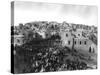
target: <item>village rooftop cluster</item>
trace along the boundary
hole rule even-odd
[[[14,48],[14,60],[17,62],[14,62],[14,68],[15,68],[14,72],[16,73],[20,73],[37,72],[44,72],[70,70],[77,70],[92,69],[96,69],[97,67],[97,31],[97,27],[93,26],[84,25],[80,24],[68,23],[64,21],[65,22],[60,23],[53,21],[50,22],[46,21],[33,21],[35,22],[31,22],[23,24],[21,23],[17,26],[12,26],[11,29],[11,34],[12,40],[11,38],[11,43]]]
[[[84,25],[80,24],[68,23],[64,21],[63,23],[59,23],[54,21],[49,22],[47,21],[36,21],[32,22],[26,23],[23,25],[21,22],[18,26],[14,26],[14,36],[13,34],[14,40],[14,45],[21,45],[31,40],[32,39],[37,38],[36,34],[37,36],[38,34],[41,39],[45,39],[51,37],[53,35],[58,35],[61,37],[62,45],[64,46],[68,46],[66,47],[72,48],[73,44],[75,48],[78,49],[84,49],[89,51],[89,49],[92,49],[94,53],[95,51],[96,53],[97,47],[97,27],[96,27],[92,25],[93,26]]]

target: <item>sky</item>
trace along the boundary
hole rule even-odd
[[[80,5],[68,4],[62,4],[50,3],[34,2],[17,1],[16,1],[15,0],[14,7],[14,25],[19,25],[17,24],[22,23],[24,24],[28,22],[39,21],[56,21],[60,23],[64,21],[68,22],[69,23],[81,24],[90,25],[96,25],[97,27],[97,13],[98,11],[97,6]]]

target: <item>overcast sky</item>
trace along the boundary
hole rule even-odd
[[[35,21],[54,21],[61,22],[65,21],[69,23],[83,24],[90,25],[96,25],[97,27],[97,7],[95,6],[76,5],[64,4],[56,4],[48,3],[44,3],[38,2],[40,3],[34,2],[30,2],[16,1],[14,5],[14,25],[18,25],[20,23],[25,23]]]

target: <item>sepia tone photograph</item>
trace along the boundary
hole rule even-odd
[[[38,2],[14,1],[12,2],[11,3],[11,72],[15,74],[32,73],[51,72],[66,71],[85,70],[90,70],[97,69],[98,67],[97,58],[98,48],[97,50],[98,44],[98,31],[97,16],[97,12],[98,10],[96,6],[88,5],[84,5],[64,4],[50,3]]]

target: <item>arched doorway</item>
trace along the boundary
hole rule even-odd
[[[94,48],[90,46],[89,49],[89,53],[95,53],[95,49]]]
[[[89,48],[89,52],[91,53],[91,45]]]

